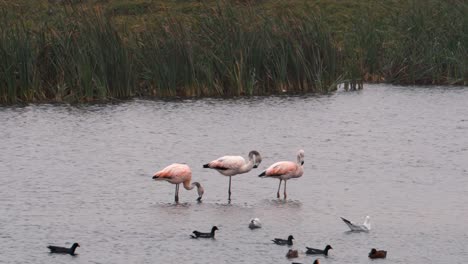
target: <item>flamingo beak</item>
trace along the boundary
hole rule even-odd
[[[152,179],[154,179],[154,180],[158,178],[157,176],[153,176]]]
[[[253,167],[253,168],[257,168],[258,166],[256,163]]]
[[[301,164],[302,166],[304,163],[304,161],[302,161]]]

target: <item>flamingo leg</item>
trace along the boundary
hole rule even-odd
[[[179,195],[178,197],[179,189],[179,184],[176,184],[175,197],[175,202],[178,203],[179,201]]]
[[[286,189],[286,185],[287,181],[285,179],[284,190],[284,200],[286,200],[287,196]]]
[[[279,185],[277,193],[277,197],[279,200],[280,196],[280,189],[282,181],[282,179],[280,179]]]
[[[228,201],[231,201],[231,176],[229,176],[229,182],[228,197]]]

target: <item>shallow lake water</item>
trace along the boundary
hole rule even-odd
[[[318,257],[322,263],[465,263],[468,255],[468,89],[457,87],[404,87],[381,85],[366,85],[364,90],[356,92],[339,91],[327,96],[275,96],[231,99],[137,100],[115,104],[93,105],[32,105],[21,107],[0,107],[0,263],[292,263],[285,256],[289,247],[272,244],[271,239],[291,234],[296,238],[291,248],[300,250],[296,262],[311,263]],[[258,168],[232,178],[232,203],[227,203],[228,178],[215,171],[202,168],[202,164],[224,155],[247,155],[250,150],[258,150],[264,159]],[[153,173],[174,162],[187,163],[193,170],[193,180],[203,183],[205,193],[202,203],[196,203],[197,193],[180,188],[180,204],[174,204],[174,184],[152,181]],[[288,197],[286,201],[275,199],[279,180],[256,177],[275,161],[296,160],[296,153],[301,148],[305,150],[304,176],[287,182]],[[366,215],[371,216],[372,231],[368,233],[349,233],[340,216],[362,223]],[[81,244],[76,256],[48,254],[48,244],[69,246],[75,241]],[[192,230],[209,231],[214,224],[220,227],[215,239],[189,239]],[[333,245],[329,257],[304,255],[305,246],[323,248],[327,244]],[[369,260],[367,255],[372,247],[388,250],[387,260]],[[252,217],[261,218],[263,229],[250,230],[247,224]]]

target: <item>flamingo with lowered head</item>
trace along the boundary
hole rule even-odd
[[[252,150],[249,154],[249,160],[247,163],[242,156],[224,156],[203,165],[203,168],[209,168],[217,170],[220,173],[225,176],[229,176],[228,200],[231,201],[231,177],[238,174],[242,174],[248,172],[253,168],[257,168],[260,163],[261,163],[262,159],[260,154],[258,151]]]
[[[282,181],[284,180],[284,200],[287,196],[286,189],[286,182],[288,179],[301,177],[303,174],[304,154],[304,150],[300,149],[297,155],[297,162],[287,161],[281,161],[275,163],[269,167],[258,176],[261,177],[276,178],[280,180],[278,189],[277,194],[277,198],[280,198],[280,193],[279,193]]]
[[[162,170],[155,173],[153,179],[157,181],[166,181],[176,185],[175,196],[175,202],[178,203],[179,199],[178,193],[179,191],[179,184],[183,182],[183,187],[187,190],[191,190],[195,187],[197,187],[197,191],[199,196],[197,202],[201,200],[204,193],[204,189],[200,183],[196,182],[191,183],[192,173],[190,167],[185,164],[181,164],[175,163],[168,166]]]

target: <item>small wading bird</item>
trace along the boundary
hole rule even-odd
[[[195,182],[191,183],[192,173],[190,168],[188,165],[175,163],[168,166],[162,170],[155,173],[153,179],[157,181],[166,181],[176,185],[175,194],[175,202],[178,203],[179,199],[178,192],[179,194],[179,184],[183,183],[184,188],[187,190],[192,190],[196,186],[199,197],[198,197],[197,201],[201,201],[202,197],[204,193],[204,189],[199,182]]]
[[[242,156],[224,156],[203,165],[203,168],[209,168],[217,170],[220,173],[225,176],[229,176],[228,201],[231,201],[231,177],[238,174],[242,174],[248,172],[253,168],[257,168],[260,163],[261,163],[262,159],[258,151],[252,150],[249,154],[249,160],[247,163]]]
[[[80,246],[78,243],[74,243],[71,248],[62,247],[54,246],[49,245],[47,248],[50,249],[50,253],[57,253],[66,254],[75,255],[75,251],[77,247],[81,247]]]
[[[382,258],[386,258],[387,251],[381,250],[377,250],[374,248],[372,248],[370,253],[369,253],[368,257],[372,259]]]
[[[193,235],[192,233],[191,237],[196,239],[199,238],[215,238],[215,231],[218,230],[217,226],[213,226],[211,232],[207,233],[205,233],[197,231],[193,231]]]
[[[297,162],[285,161],[276,162],[260,174],[259,177],[276,178],[280,180],[278,189],[277,194],[277,198],[280,198],[280,189],[282,181],[284,180],[284,199],[288,198],[287,197],[286,188],[286,182],[288,179],[301,177],[303,174],[304,154],[304,150],[300,150],[297,155]]]
[[[291,241],[295,238],[291,235],[289,235],[287,239],[284,239],[276,238],[272,240],[275,244],[280,245],[289,245],[289,246],[293,245],[293,241]]]
[[[370,231],[371,227],[370,222],[370,217],[368,216],[367,215],[363,224],[356,224],[342,217],[341,218],[348,226],[350,228],[351,232],[366,232]]]
[[[330,249],[334,249],[329,245],[327,245],[324,250],[318,249],[307,247],[305,248],[307,249],[306,254],[313,255],[318,254],[322,254],[326,256],[328,256],[328,252]]]

